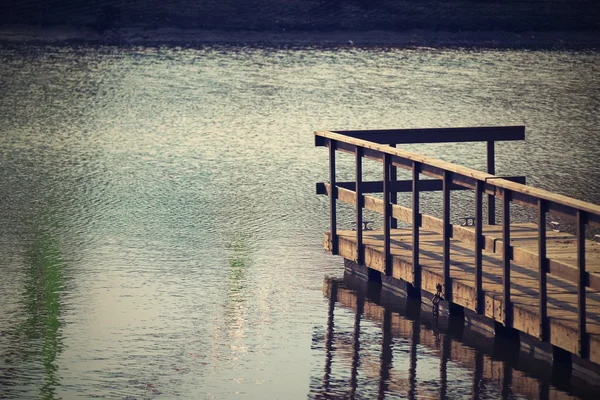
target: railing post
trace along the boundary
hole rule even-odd
[[[335,158],[336,142],[333,140],[329,140],[329,165],[330,185],[331,189],[330,196],[330,219],[331,241],[331,248],[332,254],[337,255],[339,252],[336,217],[336,201],[337,197],[336,176],[336,167]]]
[[[478,314],[482,314],[484,309],[484,298],[482,286],[482,261],[483,235],[482,229],[483,221],[483,196],[484,186],[485,182],[476,181],[475,198],[475,204],[476,208],[475,213],[475,278],[476,300],[476,305],[475,309]]]
[[[393,276],[393,269],[390,252],[390,240],[391,218],[390,188],[391,184],[390,179],[390,174],[391,156],[384,152],[383,172],[384,176],[383,183],[384,218],[384,244],[385,276]]]
[[[487,172],[492,175],[495,175],[495,141],[487,141]],[[489,193],[488,198],[488,225],[495,225],[495,196]]]
[[[502,217],[503,223],[503,235],[502,233],[503,241],[503,290],[504,312],[504,325],[508,327],[512,326],[512,308],[510,294],[510,265],[512,249],[510,243],[510,191],[504,188],[502,205],[503,213]]]
[[[363,206],[362,183],[362,166],[363,148],[358,146],[357,145],[355,152],[356,182],[355,190],[356,192],[356,237],[357,247],[356,260],[357,264],[364,264],[363,232]]]
[[[578,320],[579,342],[579,356],[582,358],[588,358],[588,343],[586,329],[586,288],[585,243],[585,233],[586,215],[583,211],[579,210],[577,212],[577,251],[578,281],[577,289],[578,297]]]
[[[450,223],[450,198],[451,172],[445,170],[443,173],[443,272],[444,294],[444,298],[448,301],[452,301],[452,290],[450,278],[450,239],[452,235],[452,227]]]
[[[547,304],[547,281],[548,261],[546,251],[546,221],[547,205],[546,201],[539,199],[538,202],[538,252],[539,298],[539,339],[543,341],[549,341],[548,333]]]
[[[397,180],[397,167],[392,164],[390,164],[390,178],[391,182],[395,183]],[[390,202],[393,204],[397,204],[398,192],[397,194],[396,190],[392,190],[390,196]],[[391,229],[397,229],[397,223],[398,223],[397,219],[392,217],[391,222]],[[390,144],[391,147],[395,148],[397,144]]]
[[[419,195],[419,176],[421,167],[420,163],[414,161],[412,167],[412,218],[413,232],[412,236],[413,246],[413,253],[412,257],[413,269],[413,285],[417,290],[421,289],[421,270],[419,264],[419,230],[421,222],[420,218]]]

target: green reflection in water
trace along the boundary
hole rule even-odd
[[[246,286],[246,273],[250,260],[250,255],[251,251],[249,235],[237,234],[232,241],[226,243],[225,247],[228,253],[228,257],[229,271],[227,279],[228,283],[228,300],[234,303],[239,303],[244,301],[243,292]]]
[[[23,350],[24,358],[42,362],[44,371],[44,380],[40,392],[40,398],[47,399],[54,399],[56,388],[59,384],[59,377],[55,361],[63,346],[59,332],[61,323],[59,319],[61,311],[60,293],[63,289],[63,275],[64,263],[58,242],[48,234],[39,235],[32,243],[26,255],[27,269],[27,278],[24,290],[25,306],[27,314],[27,318],[20,327],[20,331],[24,338],[24,343],[30,345]]]

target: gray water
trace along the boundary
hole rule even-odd
[[[280,49],[212,46],[202,49],[128,47],[22,47],[0,46],[0,398],[76,399],[81,398],[264,398],[347,397],[348,364],[329,364],[329,376],[343,383],[325,388],[322,383],[329,352],[321,339],[328,325],[329,300],[322,292],[324,276],[342,277],[342,260],[322,252],[323,231],[328,229],[328,199],[315,195],[314,182],[327,180],[327,151],[314,147],[313,130],[496,125],[527,125],[526,142],[497,144],[497,174],[527,175],[529,184],[593,202],[600,203],[599,162],[600,53],[440,49]],[[406,147],[412,150],[479,169],[485,168],[483,144]],[[448,363],[448,373],[447,393],[470,393],[474,371],[457,363]],[[425,346],[418,346],[419,365],[435,365],[439,356]],[[442,393],[435,379],[416,379],[419,393]],[[339,179],[352,178],[352,158],[340,156]],[[368,381],[358,380],[355,397],[371,398],[374,394]],[[380,179],[381,165],[367,162],[364,179]],[[474,391],[479,398],[495,399],[501,391],[484,386]],[[387,383],[381,393],[392,398],[406,395],[397,385]],[[352,325],[355,316],[350,311],[336,314],[336,325]],[[541,380],[565,399],[573,388]],[[377,346],[378,335],[367,335],[372,326],[364,323],[364,345]],[[340,224],[350,226],[352,210],[341,208]],[[395,369],[403,369],[402,349],[394,347]],[[433,196],[423,209],[440,213]],[[527,397],[516,386],[505,397]],[[528,219],[526,210],[515,216]]]

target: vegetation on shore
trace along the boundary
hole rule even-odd
[[[168,27],[183,29],[194,29],[240,31],[364,31],[373,30],[404,31],[418,29],[452,31],[497,31],[514,32],[537,31],[595,31],[600,29],[600,2],[593,0],[285,0],[148,0],[97,0],[36,0],[24,2],[20,0],[4,0],[0,6],[0,25],[21,24],[45,27],[63,25],[91,28],[99,32],[126,27],[153,29]]]

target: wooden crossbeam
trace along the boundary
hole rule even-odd
[[[499,127],[474,127],[440,128],[400,129],[332,131],[333,132],[359,139],[382,144],[404,144],[427,143],[471,142],[484,141],[513,141],[525,139],[525,126],[501,126]]]
[[[419,180],[418,187],[420,192],[441,191],[443,190],[443,179],[429,179],[427,180]],[[383,181],[361,181],[361,193],[383,193]],[[397,193],[412,192],[412,180],[401,180],[399,181],[391,182],[391,191]],[[336,186],[339,187],[351,190],[355,188],[356,182],[352,181],[346,181],[342,182],[336,182]],[[526,184],[526,177],[522,176],[509,176],[501,178],[511,181]],[[316,194],[322,195],[327,194],[325,187],[325,183],[319,181],[316,185]],[[471,190],[469,188],[455,184],[450,184],[450,191],[465,190]]]

